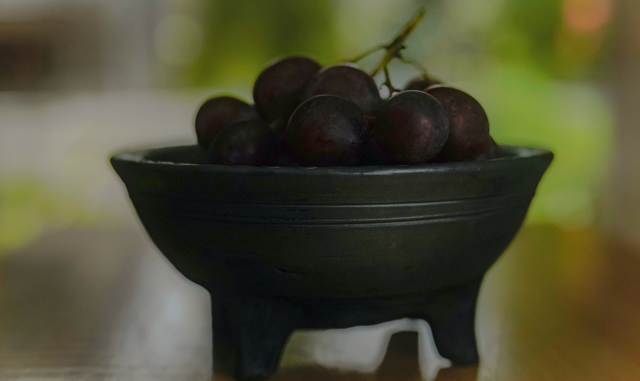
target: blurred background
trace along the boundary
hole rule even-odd
[[[498,143],[550,148],[557,157],[540,185],[525,227],[505,256],[491,270],[483,287],[477,322],[483,362],[479,373],[482,380],[640,380],[640,231],[640,44],[640,3],[635,0],[321,0],[0,0],[0,380],[35,376],[56,379],[126,377],[130,379],[206,379],[210,374],[207,294],[178,275],[150,244],[138,223],[123,187],[107,163],[110,153],[126,147],[195,142],[192,119],[199,104],[210,95],[229,92],[250,101],[253,81],[271,58],[304,53],[327,66],[355,56],[373,46],[389,41],[421,4],[427,6],[427,15],[407,42],[406,57],[419,61],[431,74],[474,95],[489,114],[492,135]],[[392,81],[399,88],[419,73],[410,65],[394,62],[390,67]],[[296,363],[296,342],[302,349],[311,338],[296,336],[289,347],[291,363]],[[381,57],[374,55],[360,63],[365,70],[372,68]]]

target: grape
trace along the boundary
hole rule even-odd
[[[388,165],[389,162],[384,155],[380,150],[374,138],[368,140],[365,147],[363,156],[359,164],[362,165]]]
[[[373,135],[380,151],[388,161],[394,164],[410,164],[426,162],[438,153],[445,143],[448,133],[448,123],[445,111],[440,104],[433,96],[421,91],[410,90],[402,92],[395,96],[385,101],[377,111],[374,126]]]
[[[420,75],[420,76],[413,79],[405,86],[404,90],[415,90],[426,91],[427,88],[434,85],[440,84],[442,83],[438,80],[428,76],[425,74]]]
[[[469,161],[474,160],[480,156],[489,156],[492,149],[492,140],[489,134],[489,123],[488,118],[480,103],[467,93],[451,87],[437,85],[430,88],[426,91],[440,102],[446,112],[449,123],[449,136],[442,150],[438,156],[437,161]]]
[[[275,122],[274,126],[283,133],[287,122],[291,114],[300,103],[304,87],[316,74],[322,68],[317,62],[309,58],[300,56],[292,56],[280,60],[270,65],[260,73],[254,85],[253,95],[257,110],[270,122]]]
[[[278,119],[269,123],[269,126],[282,140],[285,134],[288,121],[288,117],[287,119]]]
[[[363,134],[363,114],[358,105],[347,99],[333,95],[320,95],[311,98],[302,103],[293,113],[289,122],[286,133],[285,140],[288,152],[291,158],[300,165],[307,166],[330,166],[351,165],[356,163],[362,155],[365,141],[361,139]]]
[[[309,84],[305,93],[307,99],[311,97],[323,94],[327,94],[336,95],[350,100],[356,103],[367,116],[372,116],[381,102],[380,95],[376,84],[372,78],[366,73],[359,69],[351,65],[345,64],[341,64],[325,68],[319,72]]]
[[[364,128],[362,138],[365,142],[363,156],[358,164],[361,165],[385,165],[389,163],[384,156],[380,151],[375,140],[373,136],[373,130],[375,119],[374,117],[368,118],[365,115],[364,120]]]
[[[252,106],[241,100],[230,96],[217,96],[209,99],[203,103],[196,114],[195,123],[195,127],[198,143],[203,149],[208,149],[212,141],[220,130],[227,126],[236,122],[257,119],[259,116],[256,111]]]
[[[276,165],[279,166],[284,167],[288,167],[297,166],[296,162],[291,158],[285,150],[282,150],[276,161]]]
[[[477,157],[476,160],[488,160],[498,158],[500,157],[500,148],[493,138],[490,138],[491,142],[491,146],[488,150]]]
[[[279,153],[277,135],[265,122],[257,120],[239,122],[226,127],[221,131],[211,145],[209,151],[209,156],[210,162],[214,164],[235,165],[267,166],[275,164]]]

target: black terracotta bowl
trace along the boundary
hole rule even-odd
[[[330,167],[326,168],[221,166],[206,164],[206,155],[195,145],[120,152],[111,158],[112,165],[124,182],[139,217],[154,243],[175,267],[189,279],[207,288],[212,295],[214,335],[214,371],[243,379],[268,377],[277,367],[282,347],[293,328],[338,328],[377,323],[405,317],[425,319],[431,326],[440,354],[458,365],[478,362],[473,323],[477,293],[483,276],[511,242],[522,224],[538,184],[553,157],[550,151],[502,145],[500,158],[486,161],[400,166]]]

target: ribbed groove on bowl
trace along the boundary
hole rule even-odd
[[[422,214],[400,217],[360,218],[308,219],[256,218],[246,217],[241,217],[230,215],[205,215],[197,213],[174,213],[170,211],[156,210],[151,209],[147,210],[141,207],[138,207],[139,212],[148,215],[164,216],[187,221],[191,220],[196,221],[215,223],[229,223],[259,225],[304,227],[325,226],[329,227],[352,226],[366,227],[376,225],[390,225],[408,224],[412,225],[416,224],[441,221],[441,222],[461,220],[466,220],[477,217],[499,212],[505,208],[496,207],[472,212],[461,212],[455,213],[450,211],[439,213]],[[519,207],[526,206],[529,202],[530,198],[527,200],[523,200],[519,203],[509,205],[512,207]]]
[[[527,205],[533,196],[530,192],[517,192],[496,196],[432,202],[392,204],[336,205],[321,205],[253,204],[249,208],[246,203],[191,200],[183,198],[164,197],[153,194],[145,194],[141,195],[136,192],[130,195],[140,213],[168,215],[178,218],[217,222],[223,221],[271,224],[303,224],[316,225],[372,223],[384,220],[392,222],[430,220],[445,217],[467,216]]]

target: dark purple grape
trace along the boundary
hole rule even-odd
[[[258,119],[259,117],[254,108],[246,102],[230,96],[219,96],[208,99],[201,105],[196,115],[195,122],[195,129],[198,143],[202,148],[207,149],[215,137],[224,127],[237,122]]]
[[[288,117],[287,119],[278,119],[269,123],[269,127],[277,134],[282,138],[283,138],[286,132],[287,125],[288,121]]]
[[[380,151],[375,140],[373,136],[373,131],[375,119],[374,117],[368,118],[366,115],[364,118],[364,128],[362,138],[365,142],[363,155],[358,165],[385,165],[389,164],[389,163],[384,156]]]
[[[386,165],[390,164],[384,155],[380,150],[374,138],[368,140],[365,147],[363,156],[359,164],[362,165]]]
[[[491,146],[488,150],[477,157],[476,160],[488,160],[498,158],[500,157],[500,148],[493,138],[490,138],[491,142]]]
[[[492,140],[489,133],[489,123],[488,118],[480,103],[467,93],[454,88],[438,85],[429,88],[427,92],[438,100],[442,105],[449,121],[449,135],[447,141],[438,156],[437,161],[451,162],[456,161],[470,161],[482,156],[489,155],[492,148]]]
[[[259,112],[269,122],[276,122],[276,127],[285,125],[291,114],[302,101],[302,94],[305,86],[316,74],[321,68],[320,64],[310,58],[299,56],[294,56],[281,59],[265,68],[258,77],[254,85],[253,92],[254,101]]]
[[[377,108],[381,102],[380,94],[377,86],[373,79],[365,72],[351,65],[341,64],[322,69],[309,84],[305,92],[307,99],[319,95],[325,94],[336,95],[350,100],[356,103],[366,116],[373,116]]]
[[[279,153],[279,146],[276,133],[263,121],[255,120],[250,121],[239,122],[226,127],[221,131],[211,145],[209,151],[209,156],[210,162],[214,164],[235,165],[262,166],[269,166],[275,164]]]
[[[294,111],[289,122],[286,133],[285,140],[289,155],[298,164],[304,166],[334,166],[353,165],[359,160],[363,152],[365,140],[362,139],[363,131],[363,113],[355,103],[342,97],[331,95],[321,95],[309,99],[304,102]]]
[[[402,92],[385,101],[377,111],[374,126],[373,134],[380,151],[391,164],[413,164],[426,162],[438,153],[445,143],[448,133],[448,123],[445,111],[437,100],[432,96],[424,92],[411,90]]]
[[[424,91],[431,86],[436,85],[442,83],[440,81],[424,74],[423,74],[413,79],[405,86],[404,90],[415,90]]]
[[[289,154],[285,151],[281,151],[276,161],[276,165],[278,166],[287,167],[294,167],[299,165],[289,156]]]

